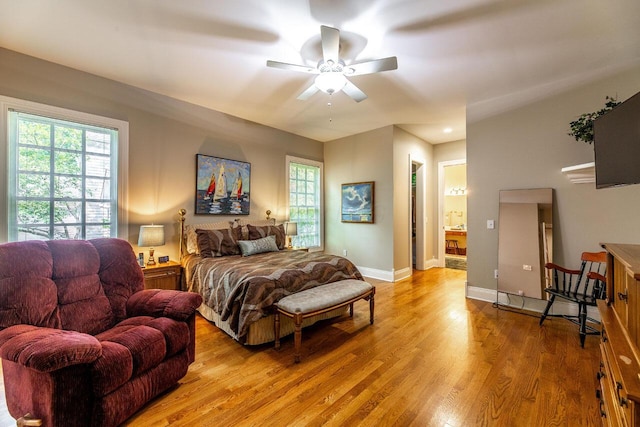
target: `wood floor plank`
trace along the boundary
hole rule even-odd
[[[202,318],[197,318],[196,359],[179,385],[153,400],[127,422],[125,426],[371,426],[595,426],[601,423],[594,393],[597,383],[595,377],[599,360],[598,337],[588,337],[584,349],[580,348],[577,327],[562,319],[547,319],[541,328],[538,317],[499,309],[486,302],[464,299],[465,271],[434,268],[397,283],[377,283],[375,324],[369,325],[367,302],[356,302],[354,317],[344,316],[303,330],[302,363],[294,364],[292,337],[285,338],[279,351],[268,345],[253,347],[242,346]],[[2,387],[0,426],[16,425],[7,411]]]

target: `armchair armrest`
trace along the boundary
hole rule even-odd
[[[570,274],[580,274],[580,270],[576,270],[568,269],[553,263],[545,263],[545,268],[553,270],[558,270],[565,273]]]
[[[607,281],[605,276],[596,272],[592,271],[587,274],[587,277],[592,280],[596,280],[600,281],[604,283]]]
[[[190,317],[198,306],[202,303],[202,297],[197,293],[170,290],[149,289],[138,292],[132,295],[127,302],[127,317],[139,316],[168,317],[177,320],[183,321]]]
[[[0,332],[0,357],[29,368],[42,372],[50,372],[69,366],[94,362],[102,353],[102,346],[96,338],[88,334],[72,331],[40,327],[29,325],[21,324],[8,327]]]

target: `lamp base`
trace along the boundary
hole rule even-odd
[[[292,249],[293,245],[292,247],[292,237],[290,236],[288,236],[288,244],[287,248],[290,249]]]
[[[147,264],[147,266],[151,266],[156,265],[156,263],[154,257],[154,250],[152,247],[149,251],[149,258]]]

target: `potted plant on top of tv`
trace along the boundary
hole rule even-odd
[[[570,127],[571,131],[567,134],[574,137],[576,141],[581,141],[590,144],[594,142],[594,136],[593,123],[595,119],[611,110],[621,103],[614,98],[607,96],[606,99],[605,107],[595,112],[582,114],[574,121],[570,122]]]

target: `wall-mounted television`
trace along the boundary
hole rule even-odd
[[[639,92],[594,121],[594,138],[596,185],[597,189],[640,183],[640,92]]]

